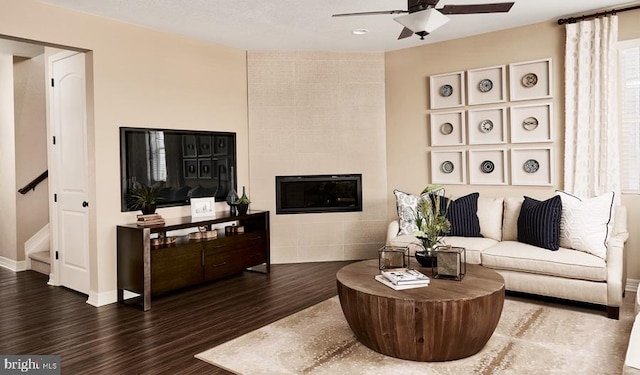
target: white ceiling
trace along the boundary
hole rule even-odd
[[[39,0],[42,2],[171,33],[250,51],[262,50],[387,51],[406,48],[544,21],[554,21],[559,18],[629,4],[629,0],[515,0],[515,4],[508,14],[452,15],[451,21],[422,40],[415,36],[402,40],[396,40],[403,27],[392,19],[398,15],[376,15],[332,18],[331,14],[381,10],[407,9],[407,0]],[[437,9],[447,4],[461,5],[504,1],[500,0],[440,0]],[[362,28],[370,30],[366,35],[353,35],[352,30]]]

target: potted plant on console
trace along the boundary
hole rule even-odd
[[[416,251],[415,256],[417,261],[423,266],[429,267],[435,265],[435,249],[442,239],[450,230],[451,226],[449,221],[446,217],[450,201],[447,202],[444,212],[440,209],[440,205],[441,196],[436,192],[442,188],[437,185],[429,185],[422,191],[421,196],[414,211],[415,221],[418,230],[412,234],[421,241],[422,251]]]
[[[243,215],[247,213],[249,204],[251,203],[245,192],[245,188],[243,185],[243,192],[242,196],[237,199],[234,203],[236,205],[238,212],[238,214]]]
[[[163,198],[159,196],[161,185],[148,185],[141,183],[136,183],[131,190],[129,195],[130,207],[134,209],[140,209],[144,215],[153,214],[157,207],[157,202]]]

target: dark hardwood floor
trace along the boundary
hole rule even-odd
[[[196,354],[320,302],[337,294],[335,276],[336,272],[349,262],[313,263],[273,265],[269,275],[247,272],[205,285],[158,297],[152,300],[152,309],[146,313],[133,307],[120,304],[112,304],[98,308],[88,305],[86,296],[64,288],[47,286],[47,276],[31,271],[16,273],[0,268],[0,354],[61,355],[63,374],[227,374],[230,373],[194,358]]]

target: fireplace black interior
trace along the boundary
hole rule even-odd
[[[362,174],[349,174],[347,175],[315,175],[293,176],[276,176],[276,214],[312,213],[327,212],[345,212],[362,211]]]

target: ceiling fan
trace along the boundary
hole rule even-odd
[[[440,0],[407,0],[407,10],[397,10],[375,11],[335,14],[331,16],[335,17],[388,14],[407,14],[393,18],[404,27],[397,39],[403,39],[416,34],[422,39],[431,32],[448,22],[449,18],[444,15],[478,14],[481,13],[498,13],[509,12],[515,2],[492,3],[461,5],[445,5],[441,8],[435,8]]]

